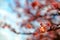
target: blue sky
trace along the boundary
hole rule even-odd
[[[4,9],[10,12],[13,10],[9,7],[9,4],[11,4],[14,8],[15,4],[13,0],[5,0],[0,3],[0,8]],[[25,0],[20,0],[21,5],[22,7],[26,5],[24,5]]]

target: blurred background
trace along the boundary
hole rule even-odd
[[[60,0],[0,0],[0,40],[60,40]]]

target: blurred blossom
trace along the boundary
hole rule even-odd
[[[60,4],[59,0],[0,0],[0,40],[54,40],[54,39],[60,40],[60,39],[58,39],[58,36],[60,36],[60,5],[58,4]]]

